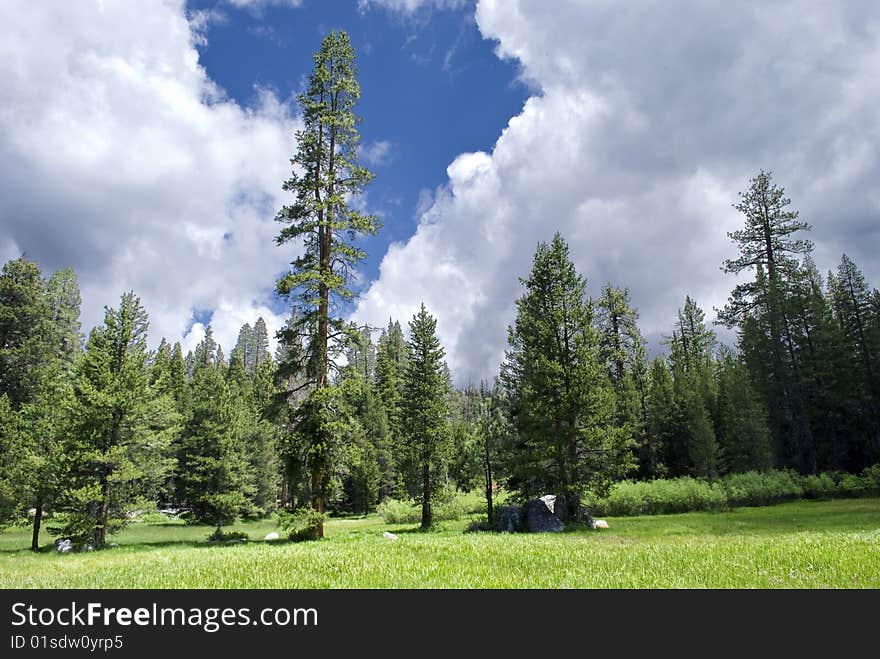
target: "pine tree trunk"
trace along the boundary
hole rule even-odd
[[[281,503],[281,508],[286,508],[289,503],[289,480],[288,469],[285,468],[282,477],[280,497]]]
[[[35,552],[39,550],[39,537],[43,512],[43,504],[42,500],[38,500],[35,509],[35,515],[34,517],[31,550]]]
[[[323,477],[323,473],[319,468],[312,472],[311,482],[313,499],[313,508],[319,513],[323,515],[325,508],[324,494],[322,485]],[[320,540],[324,538],[323,518],[318,523],[317,533]]]
[[[494,524],[494,518],[492,478],[493,477],[491,465],[488,439],[487,437],[485,444],[484,462],[485,482],[485,488],[487,503],[487,514],[488,522],[490,525]]]
[[[423,489],[422,512],[421,528],[424,530],[431,528],[433,521],[432,517],[431,498],[430,467],[429,462],[423,462]]]
[[[103,549],[106,545],[106,530],[109,516],[110,494],[110,484],[108,478],[104,476],[101,483],[102,487],[102,501],[101,499],[97,528],[96,526],[94,536],[95,544],[95,549]]]

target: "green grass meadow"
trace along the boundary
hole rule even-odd
[[[130,526],[113,539],[119,546],[100,552],[56,554],[47,539],[45,552],[30,553],[28,529],[10,529],[0,534],[0,588],[267,588],[300,589],[325,588],[762,588],[880,588],[880,498],[826,501],[802,501],[761,508],[741,508],[727,512],[609,518],[609,530],[574,530],[559,534],[465,533],[470,519],[442,523],[435,532],[419,533],[414,525],[386,525],[378,515],[329,520],[323,541],[298,543],[261,540],[277,526],[270,520],[233,527],[247,532],[253,540],[246,544],[213,545],[205,540],[211,529],[174,523],[138,523]],[[396,541],[383,538],[386,529],[400,536]]]

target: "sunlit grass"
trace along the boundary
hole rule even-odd
[[[577,530],[560,534],[526,534],[464,533],[468,520],[442,523],[436,532],[419,533],[414,525],[387,525],[377,516],[329,520],[324,541],[304,543],[266,542],[261,539],[276,528],[271,520],[232,527],[249,533],[253,541],[247,544],[214,546],[204,541],[211,529],[180,525],[134,524],[114,539],[120,546],[101,552],[59,555],[49,550],[36,555],[28,551],[29,535],[25,528],[0,533],[0,588],[768,588],[880,588],[880,499],[799,502],[727,512],[608,519],[612,528],[602,531]],[[399,535],[397,541],[382,538],[387,529]]]

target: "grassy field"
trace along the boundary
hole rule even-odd
[[[204,541],[211,529],[173,524],[134,524],[113,539],[119,546],[102,552],[56,555],[49,542],[44,553],[28,552],[29,534],[25,528],[0,532],[0,588],[873,588],[880,588],[880,498],[827,501],[805,501],[760,508],[741,508],[730,512],[609,518],[610,529],[536,535],[463,532],[469,520],[443,523],[435,533],[419,533],[413,525],[386,525],[379,516],[330,520],[326,527],[327,538],[321,542],[297,543],[262,541],[266,533],[278,529],[269,521],[236,526],[255,540],[247,544],[215,546]],[[382,537],[387,529],[399,535],[397,542]]]

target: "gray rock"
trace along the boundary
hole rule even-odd
[[[543,499],[533,499],[526,502],[523,508],[523,515],[525,518],[526,526],[529,532],[560,532],[564,530],[564,525],[562,521],[555,516]]]
[[[280,537],[279,533],[275,532],[269,532],[264,538],[264,540],[270,541],[279,539]]]
[[[385,539],[394,540],[398,540],[398,536],[396,534],[389,532],[385,531],[387,532],[383,532],[383,536]]]
[[[72,541],[69,539],[57,539],[55,542],[55,548],[58,553],[67,553],[73,551],[74,547]]]
[[[519,506],[501,506],[495,509],[495,525],[498,531],[512,533],[517,532],[520,528],[522,514]]]
[[[542,496],[538,499],[544,502],[550,512],[555,514],[555,506],[557,499],[557,495],[547,495]]]

